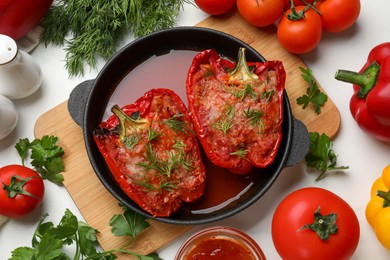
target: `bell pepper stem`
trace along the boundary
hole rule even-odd
[[[143,125],[146,125],[146,120],[139,117],[139,114],[134,113],[132,116],[127,115],[124,111],[121,110],[118,105],[114,105],[111,110],[116,117],[118,118],[119,122],[120,138],[121,142],[123,142],[125,138],[129,135],[131,131],[135,131],[140,127]]]
[[[386,192],[385,191],[377,190],[376,193],[376,195],[382,198],[383,200],[384,198],[384,206],[389,206],[390,204],[390,191]]]
[[[359,73],[347,70],[340,70],[336,71],[335,78],[338,80],[358,85],[360,88],[357,94],[357,97],[361,98],[365,98],[374,86],[376,85],[378,76],[380,71],[380,67],[378,63],[374,61],[374,62],[369,65],[362,73]]]
[[[240,48],[239,51],[238,55],[237,62],[234,68],[230,73],[230,78],[235,80],[244,81],[253,79],[257,79],[258,77],[256,74],[251,72],[249,67],[248,67],[245,55],[246,48]]]

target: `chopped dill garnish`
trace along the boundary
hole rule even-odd
[[[161,133],[154,130],[152,130],[149,126],[148,131],[148,141],[151,141],[157,138],[161,135]]]
[[[230,105],[227,105],[225,108],[226,112],[225,113],[220,120],[212,124],[211,126],[216,129],[221,130],[225,136],[227,132],[233,125],[233,118],[235,111],[235,110],[234,106]]]
[[[264,114],[265,113],[261,110],[250,109],[250,107],[247,108],[249,109],[243,111],[248,120],[251,125],[256,125],[262,122],[260,122],[262,117]]]
[[[176,167],[179,162],[180,158],[180,154],[172,152],[173,151],[167,151],[168,155],[168,159],[167,160],[163,160],[158,157],[151,144],[150,144],[146,146],[145,162],[138,163],[138,165],[143,167],[147,170],[153,169],[157,171],[160,175],[165,175],[169,177],[170,177],[172,170]]]
[[[248,150],[240,149],[234,152],[230,153],[230,155],[235,155],[241,158],[248,160],[246,157],[246,155],[248,152]]]
[[[265,98],[267,103],[268,101],[269,103],[270,98],[271,98],[275,91],[273,89],[268,91],[267,91],[263,93],[262,92],[261,98]]]
[[[187,145],[185,144],[181,141],[176,141],[174,145],[173,144],[172,148],[177,149],[182,149]]]
[[[178,119],[185,116],[183,115],[185,114],[176,114],[171,118],[162,122],[164,124],[168,125],[174,132],[179,133],[183,133],[188,130],[190,129],[189,126],[188,122],[182,121]]]
[[[248,95],[249,95],[255,100],[257,99],[256,94],[253,90],[250,84],[246,84],[244,88],[242,89],[237,90],[233,84],[231,91],[230,89],[227,89],[227,91],[237,98],[237,99],[242,100]]]
[[[177,189],[177,187],[178,181],[170,181],[166,179],[162,180],[157,187],[151,184],[149,180],[148,179],[144,180],[140,180],[138,179],[132,178],[133,183],[137,185],[141,186],[145,188],[149,191],[156,190],[162,190],[160,189],[168,190]]]
[[[122,143],[127,149],[131,150],[135,149],[134,148],[138,143],[141,139],[143,137],[136,132],[130,135],[126,135],[128,136],[123,137],[121,141]]]

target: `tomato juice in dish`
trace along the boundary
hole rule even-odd
[[[193,58],[199,52],[186,50],[177,50],[163,55],[157,56],[153,56],[135,68],[123,78],[116,88],[109,101],[106,110],[105,116],[107,117],[111,115],[111,107],[116,104],[121,107],[130,103],[134,102],[137,98],[142,96],[145,92],[153,88],[167,88],[173,90],[182,100],[187,105],[187,100],[185,90],[185,83],[188,70]]]
[[[169,53],[158,56],[153,56],[129,72],[118,85],[111,97],[106,108],[106,112],[103,119],[105,119],[112,115],[111,107],[115,105],[122,107],[133,102],[151,89],[158,88],[165,88],[173,90],[187,106],[186,89],[185,85],[188,71],[194,57],[200,52],[187,50],[174,50]],[[226,207],[231,207],[239,202],[239,198],[251,196],[247,191],[253,185],[260,182],[267,182],[267,170],[259,173],[255,168],[248,174],[242,176],[233,174],[222,168],[216,166],[209,161],[207,157],[202,153],[203,162],[206,168],[206,185],[203,196],[195,202],[188,203],[184,203],[181,211],[191,215],[202,214],[208,214]]]

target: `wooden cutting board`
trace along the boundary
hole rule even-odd
[[[110,233],[109,221],[112,216],[121,212],[116,199],[105,189],[96,176],[89,162],[86,152],[81,128],[72,121],[67,109],[67,100],[44,114],[37,121],[35,127],[35,137],[40,138],[44,135],[54,135],[58,137],[65,153],[64,159],[66,170],[63,174],[65,178],[64,185],[88,224],[100,231],[99,242],[103,249],[107,250],[120,247],[129,242],[128,238],[115,237]],[[299,66],[306,66],[299,58],[285,51],[279,44],[273,27],[259,29],[251,26],[241,19],[236,11],[220,17],[209,17],[196,26],[213,28],[233,35],[243,40],[255,48],[268,60],[276,59],[283,61],[287,74],[286,90],[289,96],[294,116],[303,122],[307,127],[309,131],[316,131],[326,134],[331,137],[335,137],[340,125],[340,115],[332,100],[328,100],[320,115],[315,114],[313,108],[309,106],[304,110],[295,103],[296,98],[306,93],[307,84],[300,76]],[[165,246],[192,228],[188,226],[179,226],[162,223],[150,220],[151,226],[142,232],[131,244],[128,248],[142,254],[148,254]]]

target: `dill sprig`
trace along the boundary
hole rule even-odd
[[[126,136],[122,139],[122,143],[127,149],[131,150],[135,149],[134,148],[139,142],[141,140],[142,136],[136,132],[135,132],[131,134]]]
[[[256,94],[253,90],[250,84],[246,84],[243,89],[237,89],[233,84],[232,89],[230,89],[226,88],[227,92],[231,93],[234,97],[240,100],[242,100],[248,95],[249,95],[255,100],[257,99]]]
[[[249,160],[246,157],[247,152],[248,154],[248,150],[240,149],[234,152],[231,152],[230,155],[235,155],[243,159]]]
[[[161,135],[161,133],[157,131],[152,129],[149,126],[147,133],[148,142],[149,141],[151,141],[157,138]]]
[[[248,120],[251,125],[258,125],[256,124],[260,123],[261,119],[264,114],[264,112],[262,110],[258,109],[259,110],[251,109],[249,106],[247,110],[243,110],[244,115],[246,116]]]
[[[150,144],[146,146],[146,152],[145,157],[146,161],[144,162],[139,163],[138,165],[143,167],[147,170],[152,169],[156,170],[160,175],[164,175],[168,177],[170,177],[172,170],[176,167],[179,162],[181,158],[180,154],[173,153],[172,151],[167,151],[168,155],[168,159],[167,160],[163,160],[158,157],[151,144]]]
[[[163,120],[163,124],[165,124],[171,128],[175,133],[183,133],[191,128],[189,128],[189,123],[185,121],[182,121],[179,119],[185,116],[184,114],[177,114],[171,117],[171,118],[164,121]]]
[[[61,46],[65,45],[66,56],[65,57],[65,68],[68,70],[69,76],[84,76],[84,66],[87,65],[92,69],[96,68],[98,58],[102,58],[106,60],[112,56],[115,52],[119,42],[125,33],[130,32],[136,37],[144,36],[158,30],[172,27],[175,24],[177,16],[185,3],[191,3],[191,0],[156,0],[154,1],[144,0],[56,0],[47,13],[41,23],[44,29],[41,35],[41,40],[45,45],[52,44]]]
[[[226,135],[227,131],[233,126],[233,118],[235,111],[235,110],[234,106],[230,105],[227,105],[225,109],[226,111],[225,113],[220,120],[210,125],[214,128],[220,130]]]
[[[269,101],[273,95],[275,91],[273,89],[268,91],[267,91],[263,93],[262,92],[261,98],[265,98],[267,103],[268,101],[269,103]]]

